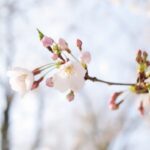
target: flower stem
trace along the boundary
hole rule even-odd
[[[55,69],[57,68],[54,66],[50,68],[51,69],[47,71],[43,76],[44,77],[50,72]]]
[[[40,69],[41,71],[46,70],[56,65],[57,64],[50,64],[48,65],[47,65]]]
[[[86,73],[85,80],[90,80],[90,81],[103,83],[108,85],[112,85],[125,86],[132,86],[136,84],[134,83],[121,83],[111,82],[99,79],[96,77],[92,77],[87,74]]]
[[[50,63],[43,65],[35,69],[38,69],[43,70],[46,66],[46,68],[52,66],[56,64],[54,63]]]
[[[72,53],[69,53],[79,64],[80,62]]]

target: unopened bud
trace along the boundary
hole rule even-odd
[[[142,55],[142,51],[139,49],[137,53],[137,56],[141,56]]]
[[[117,110],[119,108],[117,104],[113,103],[110,103],[109,105],[109,109],[112,110]]]
[[[54,86],[53,77],[51,77],[46,80],[46,85],[49,87],[53,87]]]
[[[70,91],[67,95],[66,97],[69,102],[73,101],[75,96],[73,91]]]
[[[37,75],[41,73],[41,70],[38,68],[37,68],[32,71],[33,75]]]
[[[110,103],[109,105],[109,109],[114,110],[115,110],[119,109],[120,105],[125,101],[123,100],[119,101],[121,102],[115,103]]]
[[[82,41],[79,39],[77,39],[76,42],[76,44],[80,51],[81,49],[82,51]]]
[[[55,41],[51,38],[46,36],[44,36],[41,41],[44,47],[49,48],[47,47],[51,47],[54,42]]]
[[[146,61],[148,56],[148,54],[145,50],[143,53],[144,60]]]
[[[150,61],[146,61],[146,65],[149,66],[150,66]]]
[[[141,61],[141,57],[137,56],[136,59],[137,63],[140,63]]]
[[[65,50],[70,53],[70,51],[68,45],[68,44],[64,39],[60,38],[58,44],[59,42],[59,46],[61,50]]]
[[[141,63],[143,59],[142,58],[142,51],[140,50],[138,50],[136,58],[137,63]]]
[[[145,109],[144,111],[144,108],[142,100],[139,107],[138,108],[139,113],[140,111],[141,116],[144,116]]]
[[[57,60],[58,58],[58,54],[53,53],[51,57],[53,60]]]
[[[33,90],[37,88],[38,86],[39,88],[39,85],[42,81],[44,78],[45,77],[42,77],[38,80],[33,82],[31,90]]]
[[[81,52],[81,54],[80,58],[82,62],[82,63],[86,64],[90,63],[91,59],[91,55],[90,52],[86,51],[82,51],[84,52]]]
[[[115,110],[119,108],[120,104],[124,101],[123,100],[117,103],[116,102],[117,98],[124,92],[120,91],[122,92],[115,92],[111,97],[109,103],[109,107],[111,110]]]

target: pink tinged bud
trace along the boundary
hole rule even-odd
[[[110,103],[109,106],[110,111],[111,110],[115,110],[119,109],[120,105],[125,101],[123,100],[119,101],[121,102],[115,103]]]
[[[51,77],[46,80],[46,85],[49,87],[53,87],[54,86],[53,77]]]
[[[64,39],[60,38],[58,44],[59,42],[60,49],[63,50],[69,50],[68,45],[68,44]]]
[[[69,102],[73,101],[75,96],[73,91],[70,91],[67,95],[66,97]]]
[[[118,109],[120,105],[124,100],[119,101],[121,102],[116,103],[117,98],[123,93],[121,92],[117,92],[113,94],[110,99],[109,104],[109,109],[114,110]]]
[[[117,110],[119,108],[117,104],[113,103],[109,104],[109,109],[112,110]]]
[[[142,51],[139,49],[137,53],[138,56],[141,56],[142,55]]]
[[[82,51],[82,41],[79,39],[77,39],[76,42],[76,44],[80,51],[81,49]]]
[[[143,102],[141,102],[139,108],[138,106],[138,110],[142,117],[143,115],[144,117],[144,112],[145,112],[143,104]]]
[[[139,64],[140,63],[142,62],[142,51],[139,49],[137,53],[136,60]]]
[[[38,68],[37,68],[32,71],[33,75],[37,75],[41,73],[41,70]]]
[[[44,36],[41,41],[44,47],[46,47],[46,48],[51,46],[54,42],[55,41],[51,38],[46,36]]]
[[[81,54],[80,58],[83,63],[86,64],[90,63],[91,59],[91,54],[87,51],[83,51],[85,52],[81,52]]]
[[[148,53],[145,51],[144,50],[143,55],[146,59],[148,57]]]
[[[54,53],[53,54],[51,57],[53,60],[57,60],[58,59],[58,55]]]
[[[38,80],[33,82],[31,90],[33,90],[39,87],[39,85],[42,81],[44,78],[45,77],[42,77]]]

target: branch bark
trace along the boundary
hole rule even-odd
[[[99,79],[96,77],[92,77],[87,74],[86,73],[85,80],[89,80],[93,82],[98,82],[103,83],[108,85],[112,85],[123,86],[132,86],[136,84],[134,83],[125,83],[113,82],[107,81],[100,79]]]

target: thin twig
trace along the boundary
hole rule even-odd
[[[134,83],[121,83],[111,82],[99,79],[96,77],[92,77],[87,74],[85,77],[85,80],[90,80],[90,81],[103,83],[109,85],[113,85],[126,86],[132,86],[136,84]]]

